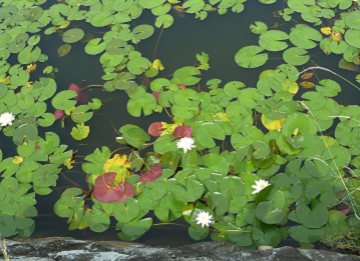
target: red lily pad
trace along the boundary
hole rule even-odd
[[[345,204],[346,205],[341,206],[338,210],[339,211],[345,214],[345,215],[348,214],[349,210],[350,212],[350,206],[349,206]]]
[[[59,109],[56,109],[55,113],[54,111],[54,115],[56,120],[63,117],[64,115],[64,111]]]
[[[76,98],[75,96],[74,98],[80,102],[84,103],[88,102],[88,94],[86,90],[85,89],[81,90],[76,84],[72,83],[68,89],[71,90],[75,91],[77,94]]]
[[[36,150],[41,150],[41,148],[38,144],[35,149]]]
[[[181,83],[179,84],[177,84],[180,89],[186,89],[186,85]]]
[[[150,170],[142,174],[140,180],[139,178],[139,182],[144,183],[148,183],[155,180],[156,179],[162,176],[162,169],[160,164],[158,164],[158,165],[150,167]]]
[[[159,92],[153,92],[152,94],[155,98],[157,102],[158,105],[159,103],[158,102],[158,98],[161,93]]]
[[[160,134],[163,130],[163,124],[160,122],[155,122],[151,124],[148,129],[148,133],[153,136],[157,137],[161,135]]]
[[[95,182],[92,193],[95,199],[101,202],[106,203],[112,203],[114,202],[125,203],[127,197],[134,197],[134,190],[133,186],[129,183],[125,182],[123,183],[121,182],[117,185],[113,186],[113,183],[117,174],[116,172],[108,172],[98,177]]]
[[[173,135],[178,138],[191,137],[193,136],[193,131],[191,127],[184,125],[180,126],[179,126],[175,128],[172,134]]]

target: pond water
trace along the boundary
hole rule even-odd
[[[169,13],[174,16],[174,24],[169,28],[163,30],[156,28],[154,34],[148,39],[142,41],[134,48],[151,61],[158,41],[155,57],[161,60],[165,68],[157,77],[163,77],[171,74],[178,68],[192,65],[196,62],[195,55],[202,52],[207,53],[210,58],[209,63],[211,68],[207,71],[202,71],[202,83],[200,87],[205,89],[206,81],[215,78],[222,80],[222,84],[232,81],[242,81],[248,86],[256,86],[259,74],[267,68],[272,69],[283,63],[281,53],[277,52],[269,53],[270,60],[263,66],[253,69],[246,69],[238,66],[234,60],[234,56],[241,47],[258,44],[258,36],[249,31],[249,26],[256,21],[261,21],[275,28],[289,33],[296,21],[284,22],[282,18],[273,16],[277,11],[283,9],[286,4],[280,1],[270,5],[264,5],[257,1],[249,1],[245,3],[245,10],[241,13],[237,14],[230,12],[220,16],[217,12],[210,13],[204,21],[196,20],[193,14],[186,14],[182,18],[173,10]],[[39,129],[40,136],[49,131],[57,133],[60,137],[62,144],[66,144],[77,153],[75,159],[77,163],[73,169],[68,170],[64,167],[57,183],[57,188],[49,196],[36,196],[39,216],[34,218],[37,227],[31,238],[37,238],[51,236],[69,236],[80,239],[103,240],[118,240],[115,229],[110,229],[102,233],[96,233],[89,230],[68,230],[67,219],[59,217],[53,213],[53,205],[59,198],[65,187],[74,187],[64,176],[76,183],[84,190],[89,190],[86,180],[86,175],[81,168],[84,156],[105,145],[112,150],[119,148],[119,144],[115,142],[119,128],[126,124],[134,124],[146,130],[152,122],[170,120],[166,113],[155,113],[149,116],[136,118],[129,115],[126,106],[129,97],[122,91],[106,92],[99,88],[88,88],[89,97],[102,99],[103,107],[97,111],[89,123],[90,131],[88,138],[80,141],[74,140],[70,134],[71,128],[75,125],[71,120],[67,120],[65,128],[61,128],[60,120],[50,127]],[[59,69],[55,79],[58,87],[58,91],[67,90],[70,84],[74,83],[80,86],[83,78],[86,85],[103,84],[101,78],[103,72],[99,59],[100,55],[87,55],[84,50],[86,43],[77,42],[73,44],[70,53],[60,58],[56,51],[63,43],[60,36],[56,33],[48,36],[43,36],[40,46],[42,52],[50,56],[47,63]],[[178,246],[197,242],[189,237],[187,228],[188,224],[182,219],[177,220],[174,225],[156,225],[160,221],[153,215],[155,225],[136,242],[157,246],[171,245]],[[309,50],[311,57],[309,63],[302,65],[304,69],[310,66],[317,65],[325,67],[352,81],[357,73],[344,70],[338,68],[339,55],[332,54],[328,57],[318,48]],[[316,74],[321,79],[325,78],[336,80],[342,86],[342,92],[335,98],[340,105],[358,104],[359,92],[354,87],[330,73],[318,70]],[[71,22],[70,28],[81,28],[87,33],[91,33],[96,37],[100,37],[108,28],[96,28],[81,22]],[[17,155],[11,138],[2,136],[1,145],[4,154],[4,158]],[[154,25],[155,17],[147,9],[140,17],[131,23],[132,25],[147,24]],[[282,240],[280,246],[289,245],[298,247],[298,242],[292,239]],[[39,65],[38,69],[32,75],[31,81],[43,76],[41,72],[43,68]],[[138,77],[137,82],[147,84],[147,79]],[[48,7],[57,1],[48,1],[44,6]],[[297,98],[307,90],[300,88]],[[331,128],[324,134],[333,132],[335,128]],[[294,16],[295,21],[300,17]],[[208,236],[205,240],[212,240]]]

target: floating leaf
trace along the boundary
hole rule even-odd
[[[261,34],[267,31],[268,28],[266,24],[262,22],[256,21],[255,20],[255,25],[251,24],[250,27],[251,32],[252,32],[256,34]]]
[[[69,87],[68,90],[71,90],[76,92],[77,96],[73,97],[77,100],[83,103],[84,103],[88,102],[88,94],[86,90],[86,89],[81,90],[76,84],[72,83]]]
[[[116,177],[116,172],[108,172],[110,173],[105,173],[98,177],[95,182],[92,193],[95,199],[101,202],[108,203],[117,202],[121,203],[125,203],[127,197],[134,197],[134,189],[132,185],[126,182],[120,182],[116,185],[113,185]]]
[[[55,109],[64,110],[70,109],[72,107],[76,104],[76,101],[74,100],[68,100],[70,99],[78,96],[78,95],[75,91],[69,90],[64,90],[66,91],[62,91],[56,94],[52,100],[52,104]]]
[[[71,45],[69,44],[63,44],[65,45],[61,45],[58,49],[58,51],[57,51],[59,56],[62,57],[69,53],[71,49]]]
[[[323,27],[320,29],[322,33],[326,35],[330,35],[332,31],[331,28],[332,27]]]
[[[308,62],[310,58],[310,55],[304,55],[308,53],[305,49],[296,47],[291,47],[293,48],[288,48],[285,52],[284,50],[283,57],[284,61],[290,64],[297,66],[302,65]]]
[[[296,208],[296,215],[300,223],[309,228],[319,228],[321,227],[327,223],[329,218],[329,213],[326,206],[322,203],[316,199],[312,199],[311,202],[311,211],[305,203],[300,203]]]
[[[103,43],[99,44],[102,39],[100,38],[96,38],[91,40],[90,40],[85,47],[85,52],[88,54],[92,55],[96,55],[104,51],[106,46],[106,42],[101,42]]]
[[[255,68],[261,66],[267,62],[268,58],[268,54],[257,54],[264,50],[265,49],[259,46],[246,46],[241,49],[236,53],[235,58],[235,62],[240,66],[246,68]]]
[[[172,135],[176,137],[177,138],[191,137],[190,138],[193,136],[193,132],[192,128],[186,125],[182,125],[177,127],[176,127],[173,132]]]
[[[182,83],[188,86],[194,85],[198,83],[201,79],[202,78],[194,77],[201,74],[201,72],[197,69],[196,68],[191,66],[187,66],[176,70],[173,75],[174,78],[178,78],[181,82]]]
[[[292,43],[296,46],[301,48],[310,49],[315,47],[318,45],[313,41],[321,41],[322,37],[321,33],[307,25],[301,24],[297,24],[295,28],[296,29],[293,29],[289,35],[289,38]]]
[[[139,178],[139,182],[144,183],[148,183],[155,180],[156,179],[162,176],[162,169],[160,164],[150,167],[150,168],[151,169],[142,174],[140,180]]]
[[[308,89],[310,88],[314,88],[316,85],[313,83],[308,81],[304,81],[299,84],[299,85],[304,88]]]
[[[265,201],[259,203],[256,208],[256,217],[260,219],[263,222],[267,224],[279,224],[282,222],[286,215],[284,211],[282,210],[277,209],[273,209],[273,202],[271,201]]]
[[[153,136],[156,137],[160,136],[160,135],[163,130],[163,124],[160,122],[155,122],[153,123],[149,126],[148,133]]]
[[[259,38],[259,45],[265,49],[271,51],[280,51],[286,49],[289,45],[285,42],[281,42],[281,40],[285,40],[289,39],[289,36],[285,33],[281,31],[277,30],[271,30],[261,34]]]
[[[78,28],[74,28],[69,30],[68,30],[63,34],[62,38],[65,43],[74,43],[81,40],[84,36],[85,34],[83,30]]]
[[[56,112],[55,110],[54,115],[56,120],[60,118],[64,117],[64,115],[65,115],[63,110],[56,109]]]
[[[73,138],[77,140],[81,140],[87,138],[88,134],[89,134],[90,130],[89,126],[85,126],[84,123],[83,123],[76,124],[76,127],[73,127],[71,133],[70,133]]]

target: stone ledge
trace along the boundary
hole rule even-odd
[[[153,261],[216,261],[284,261],[290,260],[295,261],[360,261],[360,257],[353,255],[347,255],[324,250],[308,249],[297,249],[290,247],[284,247],[272,249],[258,250],[247,250],[243,248],[223,242],[202,242],[190,245],[175,248],[167,247],[152,247],[141,244],[119,241],[101,241],[95,242],[62,237],[20,241],[7,240],[8,251],[10,256],[10,260],[35,261]],[[0,257],[0,261],[5,260]]]

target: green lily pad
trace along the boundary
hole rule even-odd
[[[259,46],[246,46],[241,49],[236,53],[235,58],[235,62],[240,66],[246,68],[255,68],[261,66],[267,62],[268,58],[268,54],[258,54],[264,50],[265,49]]]
[[[92,215],[89,220],[89,227],[92,231],[100,233],[106,231],[109,227],[110,223],[110,219],[108,216],[103,213],[99,213]]]
[[[194,85],[198,83],[198,82],[202,79],[194,76],[201,75],[201,74],[200,70],[199,70],[194,67],[190,66],[186,66],[176,70],[173,75],[173,77],[179,79],[181,82],[182,83],[188,86]]]
[[[219,124],[213,123],[207,123],[200,125],[197,130],[196,133],[195,138],[196,136],[196,141],[200,143],[202,145],[207,148],[211,148],[216,146],[216,144],[213,138],[221,140],[225,140],[225,134],[223,129]]]
[[[134,35],[134,39],[139,40],[140,40],[148,38],[153,35],[154,31],[154,27],[150,25],[146,25],[146,24],[144,25],[140,25],[135,27],[132,31],[132,32]]]
[[[87,54],[94,55],[98,54],[104,51],[106,46],[106,42],[101,42],[103,43],[99,44],[102,39],[100,38],[96,38],[91,40],[90,40],[85,47],[85,51]]]
[[[64,110],[70,109],[71,107],[76,106],[74,105],[78,102],[75,100],[68,100],[77,96],[77,94],[75,91],[71,90],[64,90],[66,91],[62,91],[56,94],[52,100],[52,104],[55,109]]]
[[[283,52],[283,57],[284,61],[290,64],[297,66],[302,65],[308,62],[310,58],[310,55],[304,55],[308,53],[305,49],[296,47],[292,47]]]
[[[254,26],[252,23],[250,26],[251,33],[252,32],[256,34],[261,34],[266,32],[268,28],[266,24],[262,22],[256,21]]]
[[[296,210],[296,215],[298,219],[301,224],[308,228],[319,228],[326,224],[328,221],[329,217],[329,213],[326,206],[322,203],[316,199],[312,199],[314,200],[311,200],[311,211],[309,208],[305,203],[301,203],[297,205]]]
[[[271,51],[280,51],[286,49],[289,45],[285,42],[280,41],[285,40],[289,39],[289,38],[288,34],[278,30],[271,30],[265,32],[260,35],[259,40],[259,45],[265,49]]]
[[[39,59],[41,53],[41,49],[39,47],[27,46],[29,47],[25,47],[18,55],[18,60],[20,64],[29,64],[35,62]]]
[[[130,99],[127,104],[127,109],[130,114],[131,115],[135,117],[140,117],[141,115],[142,110],[145,116],[149,115],[155,110],[157,105],[155,97],[149,93],[146,93],[142,98],[138,99]]]
[[[2,172],[4,173],[0,176],[3,177],[8,177],[12,175],[16,172],[19,167],[19,164],[15,164],[14,161],[13,163],[14,157],[10,157],[10,158],[5,159],[0,162],[0,173]]]
[[[292,115],[287,117],[283,123],[282,128],[282,132],[284,136],[290,137],[294,132],[297,129],[298,134],[305,133],[309,133],[316,134],[317,132],[317,126],[315,122],[311,116],[298,113],[296,113]]]
[[[333,8],[337,6],[338,5],[339,5],[339,9],[345,9],[349,8],[352,4],[352,0],[328,0],[328,5]]]
[[[311,10],[309,6],[313,6],[317,4],[316,3],[315,0],[289,0],[288,3],[289,8],[290,8],[297,12],[302,13],[310,12]]]
[[[71,45],[69,44],[63,44],[65,45],[61,45],[58,49],[58,51],[57,51],[59,56],[62,57],[69,53],[71,49]]]
[[[318,84],[320,85],[316,85],[316,91],[320,92],[323,96],[332,97],[337,96],[338,92],[342,91],[340,85],[336,82],[330,79],[323,79],[325,80],[321,80]]]
[[[52,125],[55,121],[56,119],[54,115],[55,114],[49,113],[44,113],[44,114],[40,116],[43,118],[39,118],[38,121],[40,126],[44,127],[48,127]]]
[[[29,141],[24,143],[24,141],[21,145],[17,147],[17,151],[19,155],[19,156],[23,157],[27,157],[31,155],[34,151],[36,146],[34,141],[30,140]],[[1,162],[0,165],[1,167]]]
[[[23,141],[28,142],[29,140],[34,141],[38,135],[38,131],[37,127],[33,124],[23,124],[17,128],[13,136],[13,140],[16,145],[18,145],[22,144]]]
[[[148,69],[150,65],[150,61],[146,58],[142,57],[137,57],[133,59],[132,59],[128,62],[127,67],[130,73],[137,75],[143,74],[144,70]]]
[[[271,201],[265,201],[263,202],[262,202],[257,205],[255,213],[256,213],[256,217],[260,219],[263,222],[267,224],[280,224],[286,216],[286,213],[282,210],[277,209],[273,209],[273,202]]]
[[[174,22],[174,17],[169,14],[164,14],[162,15],[157,17],[155,22],[155,26],[159,28],[163,26],[165,28],[167,28],[171,26]]]
[[[82,140],[86,138],[87,138],[88,134],[89,134],[90,130],[89,126],[84,125],[84,123],[79,123],[81,124],[76,124],[76,127],[73,127],[71,133],[70,133],[73,138],[77,140]]]
[[[152,219],[150,218],[147,218],[139,220],[134,220],[128,223],[124,224],[121,228],[122,232],[117,234],[120,239],[127,241],[129,241],[129,237],[133,240],[138,238],[143,235],[143,234],[149,230],[152,224]]]
[[[159,6],[165,2],[167,0],[139,0],[139,5],[144,8],[149,9],[155,8],[155,7]]]
[[[0,232],[3,237],[9,237],[15,234],[16,228],[16,223],[14,219],[14,217],[4,214],[0,216]]]
[[[68,29],[63,35],[62,38],[65,43],[74,43],[79,41],[83,38],[85,34],[83,30],[78,28]]]
[[[290,41],[296,46],[301,48],[310,49],[311,49],[317,46],[317,43],[313,42],[315,41],[320,41],[322,40],[322,36],[320,32],[315,29],[310,27],[310,26],[302,24],[297,24],[295,28],[291,32],[289,36]]]
[[[29,218],[30,217],[34,217],[38,215],[37,209],[34,206],[26,204],[25,205],[21,205],[18,207],[20,207],[19,211],[15,214],[15,218],[16,226],[18,229],[23,229],[31,227],[34,223],[35,223],[33,219]]]
[[[33,179],[33,184],[39,187],[48,187],[54,184],[58,178],[57,174],[61,171],[55,165],[51,164],[46,164],[48,165],[42,165],[34,172]]]

